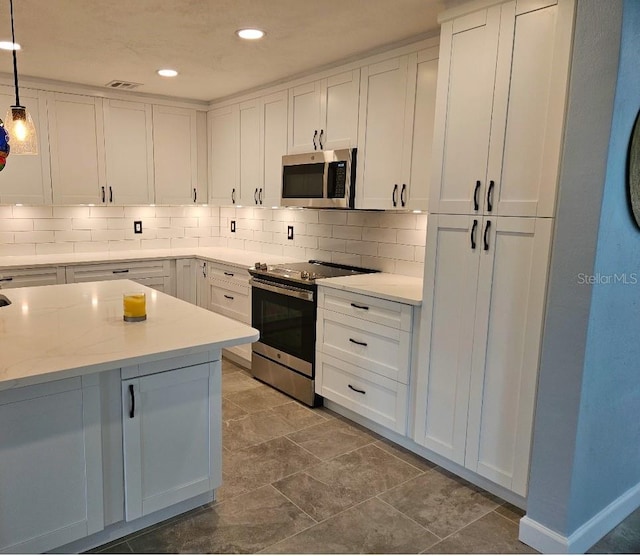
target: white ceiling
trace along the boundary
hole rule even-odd
[[[115,79],[143,83],[136,91],[141,92],[209,101],[268,84],[390,45],[437,32],[437,13],[460,0],[14,0],[16,41],[23,45],[18,54],[19,75],[100,86]],[[256,26],[266,31],[268,36],[257,42],[242,41],[233,34],[238,28]],[[0,40],[10,38],[9,0],[0,0]],[[0,72],[12,73],[11,52],[0,51]],[[161,67],[176,68],[181,74],[175,79],[161,78],[154,72]]]

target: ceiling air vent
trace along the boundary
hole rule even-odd
[[[114,80],[104,85],[108,88],[126,90],[130,90],[134,89],[138,87],[143,84],[137,83],[129,82],[121,80]]]

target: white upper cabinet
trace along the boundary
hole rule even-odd
[[[51,176],[53,192],[54,204],[103,203],[107,200],[102,106],[103,100],[99,98],[73,94],[53,93],[48,96],[47,103],[50,142]]]
[[[26,107],[34,121],[38,138],[38,155],[10,155],[6,165],[0,174],[0,203],[51,204],[51,181],[49,161],[49,137],[46,116],[46,103],[37,90],[20,89],[20,101]],[[15,95],[13,87],[5,86],[0,86],[0,117],[4,118],[8,108],[15,103]]]
[[[438,62],[437,48],[433,48],[391,59],[368,66],[361,70],[358,146],[356,208],[369,209],[426,209],[435,105],[435,75]]]
[[[442,26],[437,114],[435,129],[434,159],[442,162],[433,168],[430,207],[431,212],[463,214],[495,214],[507,216],[553,216],[566,94],[571,37],[572,0],[542,2],[527,0],[495,6],[444,22]]]
[[[235,204],[261,206],[279,204],[281,191],[282,157],[287,151],[287,92],[283,91],[238,104],[213,110],[209,114],[211,189],[211,201],[223,204]]]
[[[239,158],[240,154],[239,139],[240,126],[239,121],[239,109],[238,104],[226,107],[220,108],[208,112],[209,154],[210,188],[209,198],[212,203],[227,205],[234,204],[240,200],[239,179]]]
[[[116,100],[104,100],[104,117],[107,179],[107,203],[120,204],[146,204],[154,202],[154,178],[152,110],[151,105],[142,103]]]
[[[289,94],[288,154],[353,147],[357,136],[358,126],[359,70],[345,72],[320,80],[291,88]]]
[[[191,204],[204,201],[207,197],[198,185],[198,174],[197,115],[196,110],[157,105],[153,105],[153,142],[156,202],[160,204]]]

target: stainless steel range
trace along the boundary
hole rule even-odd
[[[314,393],[317,295],[316,279],[376,272],[368,269],[312,260],[306,263],[297,263],[272,266],[256,263],[254,269],[250,269],[252,290],[252,326],[260,331],[260,340],[252,344],[252,373],[254,377],[271,385],[310,406],[320,405],[322,399]]]

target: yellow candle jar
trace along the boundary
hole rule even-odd
[[[136,322],[146,320],[146,300],[145,293],[132,293],[123,295],[123,306],[124,320],[128,322]]]

